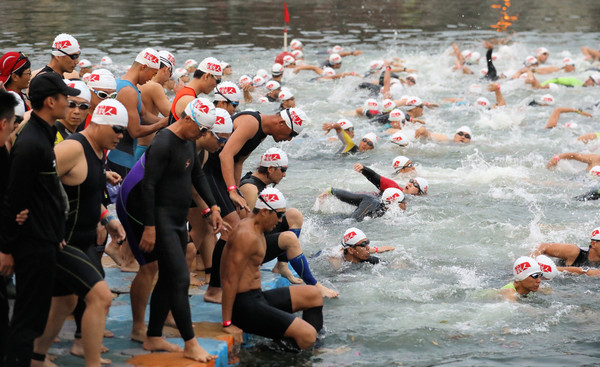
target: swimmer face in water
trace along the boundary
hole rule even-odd
[[[408,160],[406,163],[403,167],[398,168],[395,173],[398,174],[412,172],[416,170],[412,161]]]
[[[292,97],[287,100],[283,101],[281,105],[284,109],[288,108],[292,108],[296,107],[295,98],[296,97]]]
[[[406,184],[403,193],[417,196],[422,195],[422,192],[417,181],[414,179],[410,179]]]
[[[365,238],[365,239],[356,244],[357,245],[350,246],[346,249],[348,254],[362,261],[369,259],[370,255],[370,248],[369,246],[370,242],[369,240]]]
[[[528,291],[531,292],[537,292],[539,288],[542,278],[542,273],[535,273],[520,281],[521,285]]]
[[[537,59],[539,63],[545,63],[547,60],[549,56],[549,53],[547,52],[545,52],[538,55],[537,54]]]
[[[367,138],[362,138],[358,146],[358,151],[362,152],[374,149],[374,145],[372,141]]]
[[[470,134],[465,132],[459,131],[454,136],[453,141],[456,143],[469,143],[471,140],[471,136]]]

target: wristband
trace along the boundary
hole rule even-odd
[[[237,189],[237,186],[233,185],[231,187],[230,185],[227,189],[228,192],[232,191]]]
[[[497,91],[500,91],[501,88],[499,84],[497,86]]]
[[[391,71],[391,67],[389,66],[387,66],[386,69],[386,71]]]
[[[597,132],[595,133],[597,137],[600,137],[600,132]]]
[[[411,117],[409,121],[412,122],[413,122],[413,118]]]
[[[579,108],[577,111],[578,114],[581,114],[582,112],[581,108],[580,110]]]
[[[558,155],[554,155],[553,158],[553,159],[557,160],[557,162],[561,160],[561,159]]]
[[[207,213],[208,215],[211,211],[211,209],[209,208],[207,208],[203,210],[202,213],[203,216],[207,216]]]
[[[102,213],[100,219],[103,219],[108,213],[109,215],[109,210],[107,209],[103,212]]]
[[[230,320],[226,321],[223,321],[222,326],[224,327],[228,327],[232,325],[232,321]]]
[[[108,216],[100,220],[101,224],[102,225],[106,225],[111,221],[115,219],[112,215],[108,215]]]
[[[429,107],[427,106],[429,106],[429,102],[425,102],[425,106]]]
[[[374,247],[375,251],[375,253],[378,253],[378,247]]]
[[[403,70],[404,73],[406,71],[406,67],[404,67]]]

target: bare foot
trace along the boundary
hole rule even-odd
[[[30,367],[58,367],[58,366],[48,359],[47,355],[44,361],[39,361],[31,360],[30,365]]]
[[[53,362],[54,361],[58,358],[57,356],[49,354],[47,354],[46,357],[46,359]]]
[[[190,286],[202,286],[206,284],[202,280],[198,279],[194,273],[190,273]]]
[[[195,338],[193,338],[185,343],[184,354],[183,352],[184,357],[190,359],[201,362],[208,362],[218,357],[216,355],[212,355],[207,352],[200,346]]]
[[[120,267],[122,262],[117,243],[115,241],[111,241],[105,248],[104,252]]]
[[[207,290],[204,295],[204,301],[207,302],[221,304],[222,302],[222,292],[221,288],[218,288],[209,286]]]
[[[70,350],[70,354],[80,357],[84,358],[84,352],[83,343],[82,339],[76,338]],[[109,351],[109,350],[110,349],[103,345],[102,344],[100,352],[105,353]]]
[[[114,337],[114,333],[112,331],[105,329],[104,333],[104,337],[107,338],[112,338]]]
[[[315,286],[319,288],[323,297],[331,298],[335,298],[338,297],[339,293],[328,288],[319,283],[318,282]]]
[[[144,343],[146,339],[146,329],[145,327],[142,329],[132,329],[130,336],[130,338],[133,342],[134,341],[141,343]]]
[[[164,337],[147,337],[143,344],[143,350],[154,351],[180,352],[184,350],[177,345],[167,342]]]
[[[292,273],[288,266],[288,262],[282,262],[278,261],[275,266],[272,270],[273,273],[277,273],[281,274],[281,276],[285,277],[290,283],[295,284],[300,284],[302,283],[302,279],[296,278]]]
[[[125,264],[122,264],[120,267],[121,272],[138,272],[139,270],[139,264],[135,261]]]

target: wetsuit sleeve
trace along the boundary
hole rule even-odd
[[[552,78],[554,79],[550,79],[545,81],[541,83],[541,86],[544,86],[550,83],[560,84],[558,78]]]
[[[202,158],[196,153],[192,173],[192,182],[196,190],[200,196],[210,208],[217,203],[216,202],[213,195],[211,190],[205,173],[202,167]]]
[[[402,191],[403,191],[403,187],[402,189],[396,182],[391,179],[380,176],[380,190],[383,191],[389,188],[396,188],[401,190]]]
[[[484,78],[487,79],[494,81],[498,79],[497,72],[495,67],[493,63],[492,57],[493,49],[489,49],[486,53],[487,69],[488,69],[487,73]]]
[[[331,188],[331,194],[333,195],[340,200],[346,203],[357,206],[361,203],[364,198],[364,194],[359,194],[340,189]]]
[[[144,212],[144,226],[155,226],[156,186],[161,179],[169,161],[170,150],[168,146],[168,139],[155,139],[146,151],[146,158],[145,173],[142,182],[142,197]]]
[[[2,239],[0,241],[0,251],[7,253],[11,253],[18,240],[19,235],[25,226],[18,226],[15,219],[17,214],[29,206],[29,199],[33,184],[40,169],[39,165],[41,153],[36,145],[32,146],[28,146],[21,144],[16,144],[11,153],[11,161],[9,170],[4,203],[2,207],[1,224]]]
[[[364,167],[361,173],[373,184],[380,190],[384,190],[381,186],[381,181],[382,177],[373,170],[369,168],[365,167]]]
[[[341,153],[346,153],[350,151],[354,148],[355,145],[350,136],[343,130],[341,132],[341,136],[340,140],[344,145],[345,146],[341,149]]]

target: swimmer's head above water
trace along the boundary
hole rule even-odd
[[[362,152],[365,151],[374,149],[376,145],[378,139],[375,133],[371,132],[363,136],[358,146],[358,150]]]
[[[468,143],[471,141],[472,135],[471,129],[467,126],[463,126],[458,129],[457,130],[454,136],[453,141],[456,143]]]

